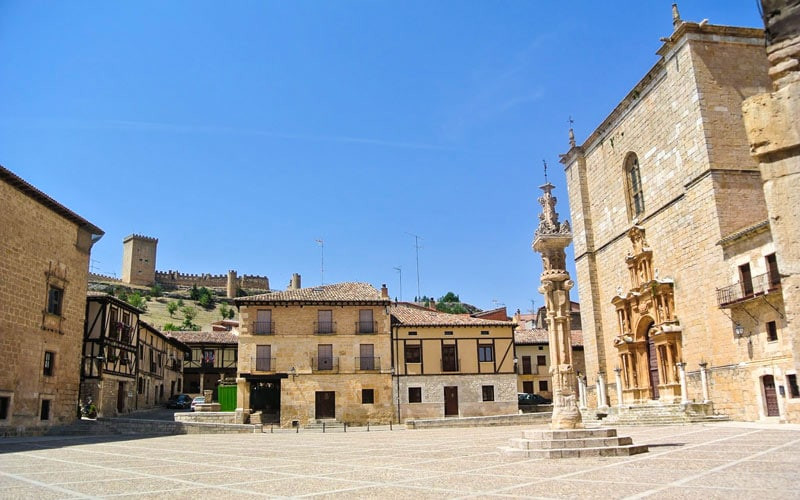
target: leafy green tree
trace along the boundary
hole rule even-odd
[[[233,319],[235,315],[235,310],[234,308],[230,308],[228,312],[228,319]]]
[[[163,331],[178,331],[179,329],[177,326],[172,323],[166,323],[163,327]]]
[[[173,318],[174,313],[178,310],[179,306],[178,302],[174,301],[169,301],[166,306],[168,312],[171,318],[172,316]]]
[[[184,319],[181,328],[185,330],[199,330],[199,326],[193,323],[193,319],[196,317],[198,312],[197,309],[191,306],[185,306],[180,310],[184,315]]]
[[[179,298],[177,302],[177,303],[180,309],[184,307],[184,302],[182,298]]]
[[[199,305],[206,309],[210,309],[214,306],[215,302],[214,296],[212,291],[202,286],[199,291],[199,295],[197,300]]]
[[[156,283],[152,288],[151,286],[150,295],[153,297],[157,298],[162,296],[163,294],[163,288],[160,284]]]
[[[227,304],[223,303],[222,303],[219,308],[219,312],[223,320],[228,318],[228,316],[230,309]]]
[[[127,296],[126,301],[133,306],[144,311],[148,310],[145,298],[138,292],[135,292]]]

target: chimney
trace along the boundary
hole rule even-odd
[[[289,283],[289,285],[288,289],[291,290],[297,290],[301,288],[301,276],[297,273],[293,273]]]
[[[389,298],[389,293],[386,284],[382,284],[381,289],[381,298]]]
[[[519,324],[521,320],[521,314],[520,309],[517,309],[513,317],[513,322]]]
[[[433,310],[436,310],[436,303],[435,299],[431,297],[429,300],[429,308]]]

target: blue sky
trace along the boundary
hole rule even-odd
[[[359,281],[388,285],[392,296],[400,297],[399,266],[402,270],[402,299],[411,300],[417,293],[414,235],[420,235],[419,266],[421,294],[438,297],[451,290],[483,310],[506,304],[510,312],[543,304],[538,291],[541,258],[529,248],[537,219],[543,159],[548,161],[562,219],[570,216],[559,155],[567,150],[568,117],[572,115],[577,139],[581,143],[657,60],[660,37],[671,34],[671,2],[662,0],[604,2],[472,1],[290,1],[51,2],[0,0],[0,163],[106,231],[92,251],[92,270],[106,274],[120,274],[123,237],[134,232],[159,238],[157,269],[220,274],[229,270],[269,276],[273,288],[284,289],[293,271],[301,274],[305,286],[320,284],[321,249],[315,240],[324,240],[324,282]],[[681,16],[686,20],[761,27],[756,1],[680,1]]]

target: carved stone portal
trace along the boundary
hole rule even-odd
[[[543,271],[540,277],[541,285],[538,290],[544,295],[546,303],[551,363],[549,370],[553,386],[553,412],[551,429],[574,429],[583,427],[581,415],[578,407],[575,388],[577,381],[572,363],[572,354],[570,332],[570,305],[569,290],[574,286],[565,267],[566,254],[564,250],[572,241],[571,229],[567,221],[560,223],[555,209],[556,199],[551,192],[554,186],[548,182],[539,188],[545,192],[538,200],[542,207],[542,212],[539,216],[539,224],[535,232],[532,249],[542,255]]]

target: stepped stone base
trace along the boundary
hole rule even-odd
[[[714,413],[712,403],[664,403],[657,401],[652,402],[581,410],[583,421],[586,426],[597,425],[668,425],[692,423],[724,421],[729,420],[727,416]]]
[[[515,438],[510,440],[510,446],[500,448],[503,453],[510,456],[519,456],[527,458],[572,458],[606,456],[627,456],[647,452],[647,445],[633,445],[631,437],[618,437],[616,429],[608,428],[593,429],[551,430],[540,431],[536,430],[524,431],[522,438]]]

